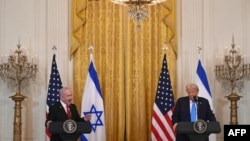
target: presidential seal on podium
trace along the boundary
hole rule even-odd
[[[203,120],[200,119],[198,120],[195,122],[194,122],[193,126],[193,130],[197,133],[204,133],[207,129],[207,122],[206,122]]]
[[[74,133],[75,132],[77,128],[77,124],[74,120],[70,119],[66,120],[63,124],[63,128],[66,133]]]

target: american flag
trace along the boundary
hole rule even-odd
[[[62,84],[59,72],[57,68],[56,57],[54,53],[53,57],[51,71],[49,83],[48,90],[47,100],[46,111],[46,119],[49,111],[49,106],[50,106],[59,101],[60,100],[59,97],[59,91],[62,87]],[[50,132],[49,132],[46,127],[46,140],[49,141],[51,136]]]
[[[161,72],[159,78],[157,90],[154,104],[153,109],[152,119],[151,132],[151,137],[152,141],[174,141],[175,139],[175,133],[172,126],[172,113],[175,105],[174,100],[170,77],[166,58],[166,54],[164,54],[163,62]]]

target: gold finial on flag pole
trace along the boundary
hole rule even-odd
[[[91,54],[94,48],[93,45],[91,45],[87,48],[91,51],[90,52]]]
[[[168,49],[167,45],[165,43],[163,46],[164,55]]]

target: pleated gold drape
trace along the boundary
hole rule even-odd
[[[175,0],[170,0],[160,5],[152,6],[148,7],[149,11],[149,15],[141,25],[141,30],[136,30],[136,24],[127,16],[127,7],[117,5],[108,0],[88,1],[90,0],[73,0],[72,9],[72,24],[71,53],[74,63],[74,101],[80,111],[81,105],[81,101],[89,64],[89,44],[94,46],[93,53],[104,101],[106,130],[107,136],[107,141],[151,141],[151,120],[153,104],[155,99],[156,89],[162,63],[164,53],[162,47],[166,43],[169,49],[167,51],[169,70],[173,88],[175,93],[176,87],[176,62],[177,56],[175,28]]]

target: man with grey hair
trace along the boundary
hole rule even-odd
[[[172,122],[174,130],[178,124],[178,122],[194,122],[198,119],[200,119],[206,121],[216,121],[216,118],[209,104],[208,100],[202,97],[198,97],[199,90],[198,85],[194,83],[189,83],[191,84],[187,84],[186,87],[187,96],[182,97],[177,100],[173,113],[172,118]],[[178,134],[177,132],[176,137],[176,141],[190,141],[190,139],[184,134]]]
[[[69,119],[71,119],[77,122],[84,121],[88,121],[91,119],[91,115],[86,115],[85,117],[81,118],[79,114],[75,104],[72,103],[73,95],[71,89],[67,87],[64,87],[59,90],[60,101],[49,107],[49,112],[47,118],[46,122],[45,120],[45,125],[48,129],[51,122],[64,122]],[[62,141],[61,136],[60,138],[59,134],[52,134],[51,137],[50,141]]]

